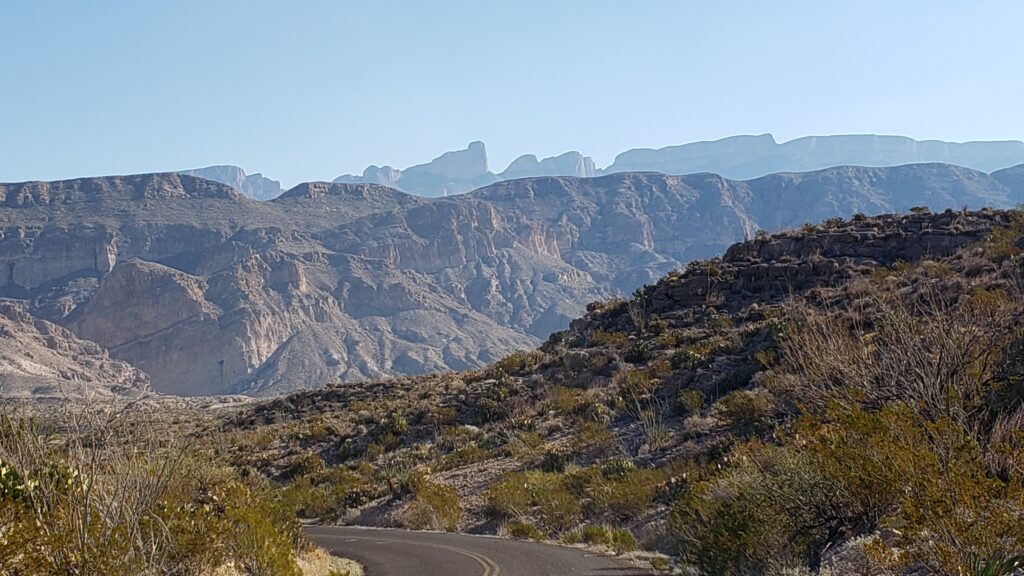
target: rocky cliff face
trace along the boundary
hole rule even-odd
[[[579,315],[586,302],[635,289],[695,259],[713,256],[760,228],[775,230],[843,214],[899,211],[917,205],[945,208],[1016,205],[1024,193],[1012,180],[943,164],[892,168],[836,168],[808,174],[782,174],[741,182],[710,174],[671,176],[653,173],[614,174],[595,178],[551,177],[509,180],[454,198],[418,198],[381,185],[314,182],[300,185],[268,203],[250,200],[226,185],[177,173],[0,185],[0,296],[17,299],[34,319],[59,324],[150,375],[157,391],[182,394],[244,393],[269,395],[325,383],[482,366],[516,349],[532,347]],[[871,243],[858,237],[851,246]]]
[[[229,165],[220,165],[182,171],[179,174],[198,177],[229,185],[248,197],[257,200],[268,200],[278,197],[282,192],[282,187],[280,182],[265,177],[259,173],[247,175],[240,167]]]

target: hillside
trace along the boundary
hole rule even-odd
[[[905,210],[920,204],[940,208],[1014,207],[1024,194],[1015,181],[949,165],[930,164],[888,168],[840,167],[817,172],[779,174],[748,181],[729,180],[713,174],[670,176],[653,173],[624,173],[593,178],[547,177],[505,181],[464,195],[431,199],[412,196],[379,184],[301,184],[270,202],[257,202],[222,184],[176,173],[0,185],[0,296],[19,300],[35,318],[61,325],[147,373],[157,391],[188,395],[238,393],[270,395],[323,384],[481,367],[515,350],[532,348],[581,313],[586,302],[632,291],[695,259],[711,257],[760,229],[779,230],[834,216]]]
[[[637,291],[632,298],[594,302],[588,313],[533,352],[514,354],[480,370],[298,392],[245,410],[226,421],[232,464],[262,471],[306,517],[362,524],[497,533],[512,537],[584,542],[626,552],[637,546],[667,554],[687,574],[983,574],[971,564],[995,561],[1023,548],[1024,395],[1020,375],[1024,217],[1019,212],[915,210],[912,214],[838,219],[733,245],[721,257],[697,262]]]

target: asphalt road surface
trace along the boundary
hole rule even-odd
[[[471,535],[352,527],[309,526],[306,530],[307,535],[318,545],[336,555],[356,560],[365,567],[368,576],[647,576],[651,573],[609,557],[597,555],[586,551],[543,544]]]

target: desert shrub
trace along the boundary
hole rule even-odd
[[[650,358],[651,352],[651,345],[649,341],[645,340],[636,340],[631,343],[623,355],[623,359],[627,362],[637,364],[645,362]]]
[[[562,475],[542,472],[508,473],[487,490],[488,512],[495,517],[505,519],[513,519],[536,518],[539,524],[551,531],[560,532],[569,528],[577,522],[581,512],[581,505],[578,499],[566,489]]]
[[[408,430],[409,426],[405,417],[401,414],[397,412],[392,412],[385,417],[381,422],[380,427],[383,433],[392,435],[395,437],[402,437]]]
[[[756,454],[758,460],[736,456],[737,463],[723,474],[698,485],[679,500],[673,510],[672,524],[681,552],[685,559],[707,574],[738,575],[767,573],[808,564],[814,551],[824,548],[816,541],[822,537],[819,530],[803,529],[803,518],[816,508],[819,500],[827,503],[832,498],[825,480],[798,454],[773,452],[769,448],[767,453]]]
[[[685,416],[697,413],[703,408],[704,402],[704,396],[700,391],[689,388],[681,388],[676,395],[675,408],[678,413]]]
[[[407,493],[411,487],[410,480],[415,472],[413,463],[403,456],[391,454],[371,468],[374,479],[385,484],[388,492],[392,497],[397,497]]]
[[[300,518],[318,518],[326,520],[334,520],[341,516],[347,508],[361,505],[365,496],[372,489],[364,478],[343,468],[335,467],[315,475],[299,477],[286,484],[281,491],[281,498],[289,509],[293,509]]]
[[[544,352],[534,351],[527,352],[516,352],[500,360],[493,365],[494,369],[510,375],[522,375],[527,373],[534,369],[544,360],[545,356]]]
[[[561,450],[551,450],[545,452],[538,467],[545,472],[563,472],[568,464],[574,460],[572,454]]]
[[[606,422],[589,420],[585,422],[578,428],[577,432],[571,439],[571,444],[574,451],[582,453],[589,452],[594,452],[597,457],[603,456],[612,453],[616,447],[616,441],[614,433],[610,430]]]
[[[145,404],[112,403],[62,407],[45,415],[33,414],[5,405],[0,413],[0,477],[0,573],[36,575],[101,574],[114,576],[144,574],[196,574],[211,571],[230,561],[254,574],[298,574],[293,555],[300,538],[294,510],[275,497],[269,487],[214,464],[205,452],[182,440],[163,419],[166,413]]]
[[[500,421],[508,417],[508,412],[501,402],[490,398],[485,397],[477,400],[474,407],[475,411],[476,422],[481,425]]]
[[[580,404],[581,394],[579,390],[562,386],[553,386],[547,390],[545,401],[546,408],[559,414],[564,415],[569,415],[575,413]]]
[[[1024,300],[1018,292],[977,290],[957,299],[932,288],[910,298],[884,292],[873,297],[870,307],[878,312],[870,322],[853,310],[822,312],[805,305],[795,305],[793,310],[800,328],[791,331],[780,344],[777,387],[795,403],[819,412],[832,403],[873,408],[900,403],[933,422],[948,417],[980,439],[981,425],[989,421],[990,400],[1001,386],[1000,374],[1015,360],[1006,353],[1016,350],[1022,332],[1018,311],[1024,307]]]
[[[717,402],[715,406],[715,411],[728,421],[732,430],[741,435],[751,435],[763,433],[774,424],[773,416],[775,412],[773,401],[770,394],[764,388],[754,390],[738,390],[730,393]]]
[[[605,525],[588,524],[580,529],[572,532],[565,539],[567,543],[582,543],[606,546],[620,553],[636,550],[636,541],[632,533],[625,529],[620,529]]]
[[[1021,238],[1024,233],[1024,213],[1018,211],[1013,213],[1012,220],[1008,226],[993,229],[982,243],[985,256],[993,262],[999,263],[1019,257],[1024,251],[1020,246]]]
[[[438,449],[442,452],[451,452],[467,446],[469,444],[475,443],[480,437],[481,433],[478,429],[470,427],[454,426],[450,426],[442,428],[435,444]]]
[[[650,450],[657,450],[667,445],[671,439],[671,433],[664,423],[664,403],[657,393],[661,381],[651,378],[647,372],[642,370],[626,370],[616,374],[614,382],[619,389],[619,399],[626,412],[638,422],[644,435],[645,445]]]
[[[621,480],[628,477],[638,469],[632,460],[621,457],[608,459],[602,466],[601,469],[602,476],[608,479],[615,480]]]
[[[708,328],[715,330],[724,330],[733,327],[734,323],[731,317],[726,314],[716,314],[707,321]]]
[[[619,521],[625,521],[635,518],[637,514],[649,508],[654,500],[657,485],[666,478],[664,473],[657,470],[636,470],[622,476],[611,478],[604,482],[596,482],[588,487],[587,494],[589,499],[588,508],[594,516]]]
[[[716,382],[716,388],[720,394],[728,393],[739,389],[748,387],[756,371],[753,367],[745,366],[727,373]]]
[[[630,343],[629,335],[619,332],[606,332],[602,330],[596,330],[590,334],[589,340],[592,344],[598,346],[607,347],[615,349],[625,349]]]
[[[646,291],[644,287],[635,290],[632,298],[626,302],[627,311],[636,331],[643,336],[646,333],[649,314],[649,304]]]
[[[285,463],[282,475],[287,478],[299,477],[318,473],[325,470],[325,464],[321,457],[317,454],[311,451],[307,451],[294,456]]]
[[[675,369],[693,369],[699,366],[705,361],[705,357],[691,349],[687,348],[683,348],[674,352],[670,358],[671,365]]]
[[[490,451],[474,444],[468,444],[445,455],[437,464],[434,468],[438,471],[448,470],[484,461],[492,456]]]
[[[294,551],[300,532],[293,512],[281,506],[257,490],[242,484],[231,484],[224,492],[227,503],[225,516],[230,528],[224,537],[228,541],[232,560],[245,573],[254,576],[300,576],[300,572],[295,562]],[[289,530],[282,530],[280,526],[289,526]]]
[[[604,301],[593,301],[587,304],[586,309],[588,313],[611,314],[615,313],[622,309],[626,304],[626,301],[620,297],[614,297]]]
[[[410,528],[455,531],[462,516],[462,509],[457,491],[451,486],[430,481],[421,475],[416,475],[411,484],[413,499],[409,506],[407,513],[407,523]]]
[[[426,418],[428,424],[438,427],[452,426],[458,422],[458,412],[456,408],[452,406],[432,406]]]

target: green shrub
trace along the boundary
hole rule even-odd
[[[651,352],[651,345],[649,341],[643,340],[638,340],[631,343],[623,355],[623,359],[627,362],[637,364],[645,362],[650,358]]]
[[[619,553],[631,551],[636,549],[636,541],[632,533],[625,529],[619,529],[604,525],[589,524],[568,534],[564,540],[569,544],[584,543],[592,545],[601,545],[612,549]]]
[[[408,508],[408,524],[410,528],[455,531],[462,517],[462,509],[458,493],[453,487],[443,484],[432,482],[421,476],[417,476],[412,483],[413,499]]]
[[[716,410],[730,422],[731,429],[741,435],[748,435],[759,434],[770,428],[773,424],[773,416],[775,412],[773,400],[768,392],[762,389],[752,391],[742,390],[735,391],[722,398],[716,405]]]
[[[538,467],[545,472],[563,472],[568,464],[572,462],[573,458],[571,454],[563,451],[553,450],[545,452]]]
[[[398,437],[402,437],[408,430],[408,422],[402,414],[395,412],[391,412],[381,423],[381,429],[384,434],[389,434]]]
[[[704,402],[704,395],[698,390],[687,388],[683,388],[677,393],[675,405],[677,412],[681,415],[685,416],[697,413],[703,408]]]
[[[621,480],[627,478],[637,470],[637,468],[633,461],[627,458],[620,457],[609,459],[601,468],[602,475],[606,478],[613,480]]]
[[[532,351],[527,352],[516,352],[500,360],[493,365],[493,369],[509,375],[522,375],[527,373],[534,369],[544,360],[545,356],[544,352]]]
[[[562,475],[542,472],[533,472],[521,473],[516,472],[507,474],[487,490],[488,511],[494,517],[508,519],[536,518],[540,524],[552,531],[559,532],[566,530],[576,523],[582,511],[580,501],[565,488]]]
[[[685,369],[690,370],[699,366],[705,361],[705,357],[691,349],[687,348],[683,348],[674,352],[670,358],[671,365],[675,369]]]

